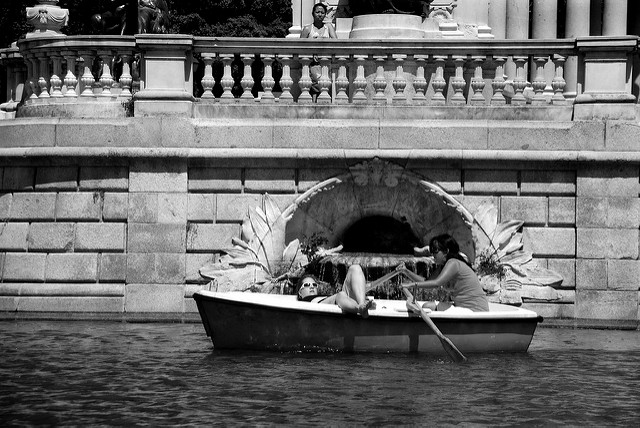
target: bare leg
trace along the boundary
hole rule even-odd
[[[348,313],[359,314],[364,317],[368,317],[368,309],[372,306],[372,301],[366,298],[366,280],[363,271],[359,265],[352,265],[349,269],[343,286],[343,290],[323,300],[321,303],[326,304],[337,304],[343,310]]]
[[[361,267],[357,265],[350,266],[345,279],[343,290],[350,297],[359,304],[365,303],[366,298],[365,294],[366,290],[366,279]]]
[[[366,298],[366,279],[361,267],[358,265],[353,265],[349,267],[342,291],[336,295],[336,303],[344,310],[351,313],[359,314],[364,317],[368,317],[368,310],[371,306],[372,302]]]

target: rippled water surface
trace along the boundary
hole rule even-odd
[[[640,426],[640,332],[538,328],[528,354],[470,355],[468,363],[458,364],[418,354],[369,355],[357,354],[287,354],[214,351],[200,324],[145,324],[86,322],[0,322],[0,426],[51,425],[102,426],[217,425],[304,425],[547,426]]]

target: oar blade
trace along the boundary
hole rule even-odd
[[[425,322],[439,339],[447,355],[455,362],[465,362],[467,359],[457,348],[448,337],[444,336],[422,307],[419,306],[415,301],[412,294],[407,289],[403,287],[402,290],[407,298],[407,307],[414,312],[418,313]]]
[[[444,336],[439,338],[445,351],[451,359],[455,362],[463,362],[467,360],[467,359],[457,348],[451,341],[448,337]]]
[[[463,362],[467,360],[467,359],[458,348],[454,345],[452,341],[439,330],[433,321],[426,313],[422,308],[419,308],[421,316],[425,322],[433,331],[439,339],[445,351],[450,358],[455,362]]]

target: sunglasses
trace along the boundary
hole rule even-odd
[[[306,283],[302,283],[302,287],[317,287],[317,283],[313,282],[304,282]]]

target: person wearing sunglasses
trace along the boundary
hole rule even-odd
[[[359,265],[353,265],[349,267],[342,290],[330,296],[325,296],[319,295],[318,286],[318,282],[314,275],[308,274],[303,275],[298,282],[297,291],[298,300],[307,301],[314,303],[329,304],[336,304],[345,312],[359,315],[365,318],[369,316],[368,311],[373,306],[373,300],[368,299],[365,294],[366,284],[366,280],[364,273]]]
[[[476,312],[489,310],[488,301],[476,274],[465,257],[460,251],[457,241],[451,236],[447,234],[442,234],[431,239],[429,243],[429,250],[437,265],[443,268],[435,278],[403,286],[405,287],[434,288],[443,287],[451,292],[453,307],[447,302],[434,303],[430,301],[422,306],[432,310],[456,310],[453,308],[461,308]]]

